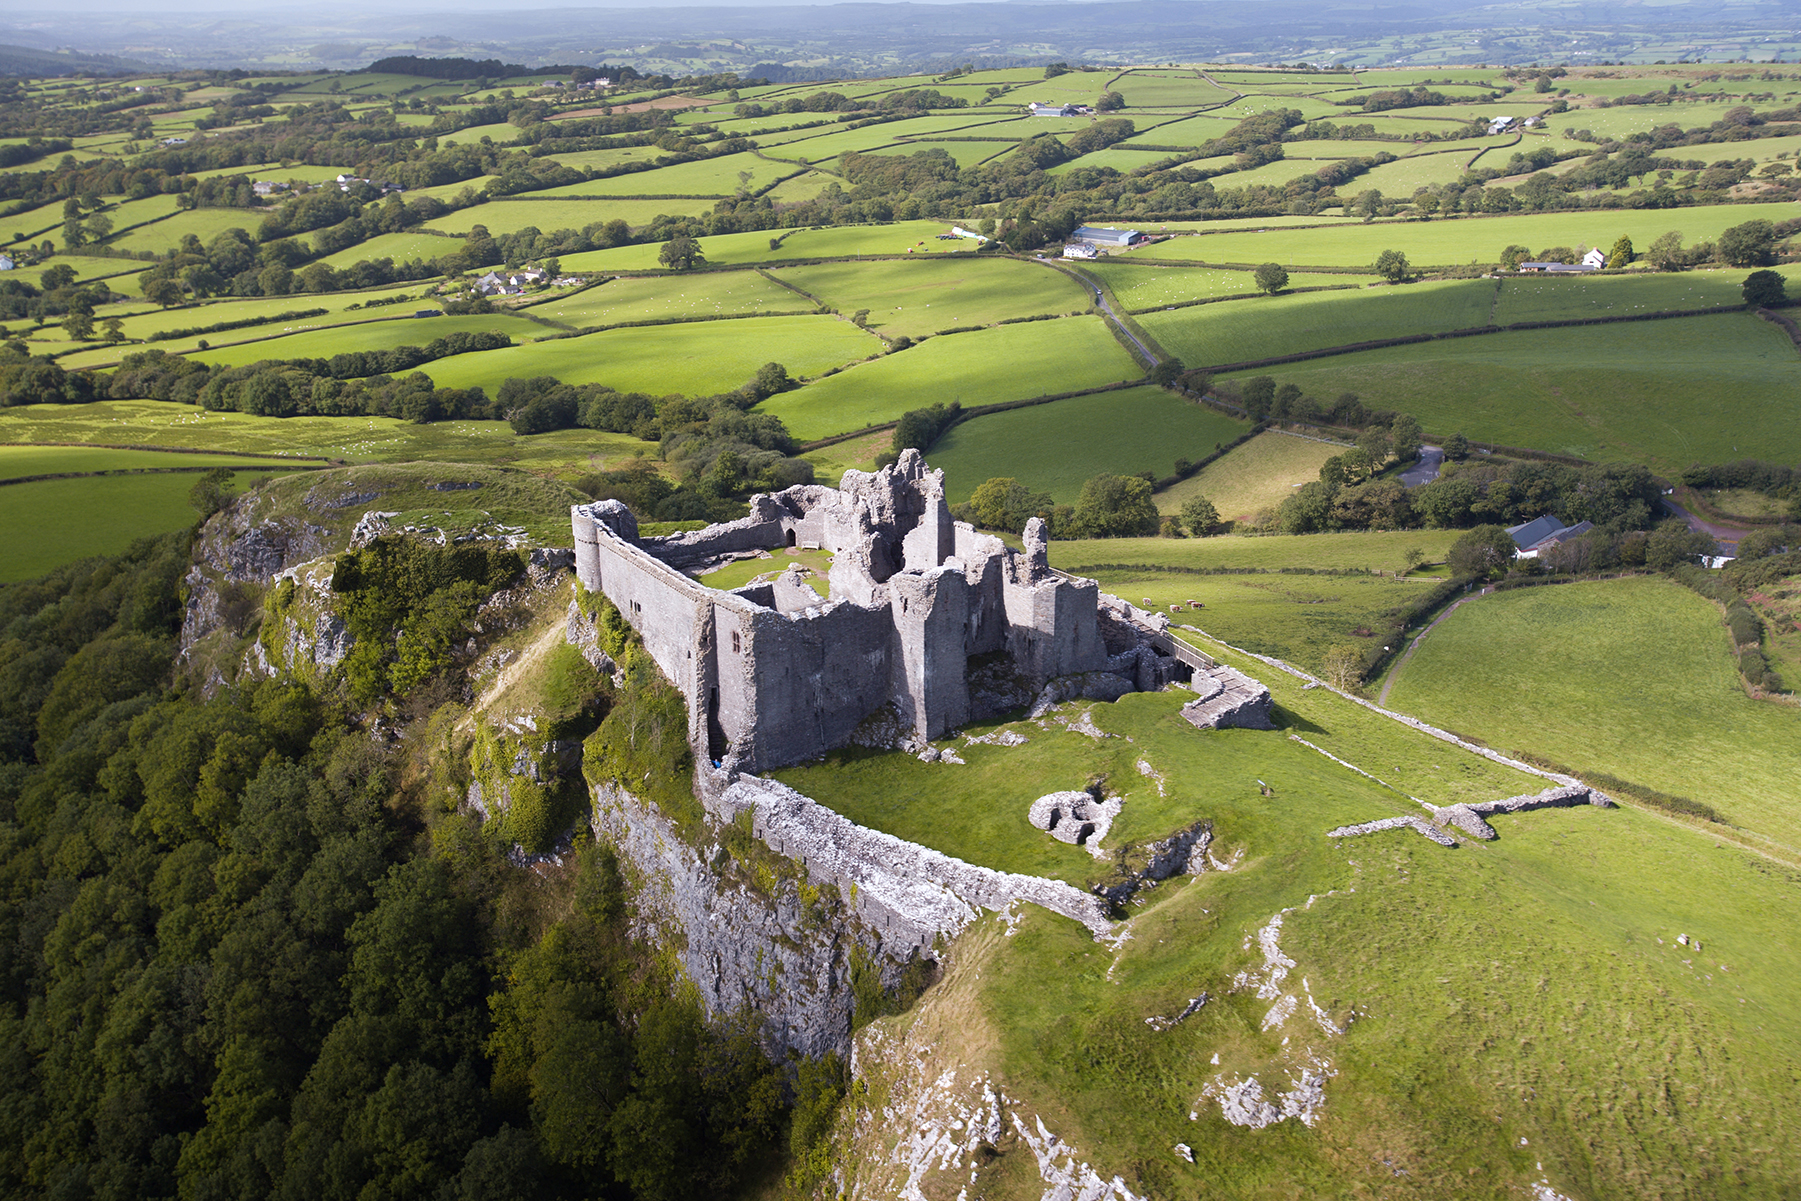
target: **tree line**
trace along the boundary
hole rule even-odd
[[[255,1198],[410,1197],[504,1201],[604,1195],[662,1201],[715,1195],[778,1162],[787,1124],[785,1079],[744,1028],[710,1026],[657,951],[630,936],[620,874],[607,851],[584,843],[549,885],[530,885],[472,819],[443,805],[424,738],[371,739],[335,698],[286,679],[249,683],[207,695],[170,683],[190,536],[183,532],[0,591],[0,853],[8,883],[0,901],[0,1190],[17,1195]]]

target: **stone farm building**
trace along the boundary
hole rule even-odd
[[[1024,553],[950,516],[940,471],[929,470],[917,450],[876,473],[848,471],[839,489],[810,484],[752,498],[748,518],[661,538],[640,538],[634,514],[617,500],[577,506],[572,510],[578,578],[587,590],[604,594],[642,638],[646,651],[688,700],[691,744],[708,759],[739,770],[757,771],[810,758],[851,741],[866,722],[889,729],[891,741],[916,747],[982,717],[1016,708],[1028,701],[1117,696],[1191,679],[1202,696],[1183,711],[1194,724],[1268,727],[1268,690],[1167,636],[1168,620],[1101,593],[1097,583],[1049,569],[1042,521],[1027,524]],[[834,555],[826,598],[814,590],[795,566],[769,581],[723,592],[691,576],[719,563],[786,547],[821,548]]]

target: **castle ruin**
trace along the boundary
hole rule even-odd
[[[1236,707],[1206,723],[1268,727],[1268,691],[1167,636],[1168,621],[1101,592],[1097,582],[1057,573],[1048,566],[1044,525],[1035,518],[1026,528],[1024,553],[950,516],[940,471],[928,469],[920,453],[907,449],[897,462],[874,473],[847,471],[839,488],[807,484],[751,498],[749,517],[667,537],[640,537],[634,515],[617,500],[572,508],[578,579],[587,590],[605,595],[640,635],[648,653],[689,702],[691,744],[713,762],[752,772],[801,761],[846,744],[865,722],[889,709],[907,743],[920,745],[997,711],[993,695],[972,687],[972,659],[1010,674],[1016,685],[1058,700],[1087,695],[1104,700],[1190,678],[1199,670],[1236,677],[1203,689],[1203,699],[1225,696]],[[738,557],[796,547],[830,551],[829,595],[822,597],[797,570],[731,591],[712,589],[689,574]]]

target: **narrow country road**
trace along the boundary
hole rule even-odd
[[[1096,303],[1111,321],[1138,349],[1144,357],[1146,361],[1154,365],[1159,362],[1158,356],[1147,347],[1118,316],[1100,289],[1092,289]]]
[[[1475,595],[1461,598],[1445,608],[1433,621],[1414,638],[1389,672],[1376,703],[1386,709],[1390,690],[1404,667],[1424,638],[1439,624],[1465,603],[1489,594],[1493,591],[1492,587],[1485,587]]]
[[[1720,555],[1736,555],[1738,542],[1748,531],[1712,523],[1691,512],[1667,495],[1663,500],[1665,507],[1687,524],[1691,529],[1714,538]]]
[[[1418,459],[1415,465],[1402,473],[1400,478],[1405,488],[1412,489],[1433,481],[1438,477],[1444,458],[1444,451],[1437,446],[1423,445]]]

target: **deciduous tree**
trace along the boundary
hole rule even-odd
[[[1259,289],[1271,295],[1281,291],[1287,286],[1289,278],[1287,270],[1278,263],[1268,262],[1257,267],[1255,271],[1255,281]]]

